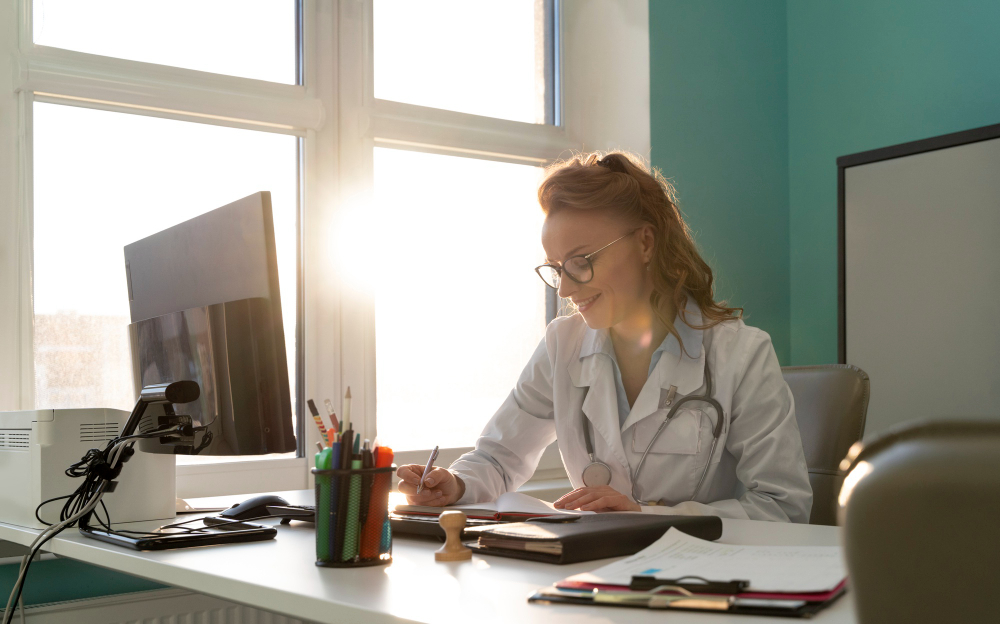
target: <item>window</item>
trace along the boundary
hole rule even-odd
[[[39,408],[75,408],[101,406],[130,410],[135,403],[128,338],[129,313],[122,248],[127,244],[262,189],[271,191],[279,266],[279,276],[293,404],[295,391],[296,248],[296,137],[285,135],[37,102],[33,107],[34,161],[34,201],[33,276],[35,379],[35,406]]]
[[[555,42],[546,26],[548,3],[537,0],[506,0],[502,2],[470,2],[466,0],[447,0],[430,3],[407,0],[376,0],[374,4],[374,94],[376,98],[491,117],[533,123],[551,123],[554,88],[551,53]]]
[[[41,402],[126,402],[132,379],[82,378],[85,358],[119,367],[125,356],[120,342],[83,338],[116,334],[125,312],[108,303],[120,285],[121,241],[170,224],[128,199],[131,190],[148,205],[173,203],[178,221],[256,190],[271,190],[276,208],[288,210],[278,232],[283,304],[297,306],[297,314],[285,314],[287,332],[295,332],[294,392],[300,400],[338,399],[351,386],[354,426],[366,436],[400,440],[399,462],[426,460],[425,445],[441,444],[443,464],[472,444],[476,432],[502,401],[543,331],[545,289],[530,271],[541,256],[534,188],[543,166],[576,150],[621,147],[648,154],[648,2],[562,3],[557,0],[411,3],[386,0],[293,1],[179,0],[126,1],[16,0],[0,4],[0,48],[13,52],[0,67],[0,143],[0,365],[0,410],[29,409]],[[461,322],[474,314],[504,316],[506,341],[491,335],[480,356],[495,368],[464,373],[460,383],[479,387],[448,405],[437,373],[415,369],[412,358],[449,315]],[[189,496],[296,489],[308,485],[307,459],[299,458],[178,467],[178,493]],[[387,263],[427,272],[430,302],[420,323],[437,327],[422,334],[408,325],[405,304],[415,293],[383,281]],[[488,260],[503,251],[511,256],[493,278],[516,303],[508,313],[461,284],[472,256],[486,273]],[[423,381],[422,418],[440,409],[442,436],[413,437],[405,427],[410,406],[398,388]],[[393,248],[382,246],[376,234],[413,218],[408,205],[426,213],[428,254],[410,259],[399,246],[419,233],[392,230]],[[483,244],[472,250],[451,243],[447,233],[457,210],[485,223]],[[95,223],[78,220],[83,202],[110,226],[128,209],[127,227],[106,236],[113,255],[86,239]],[[301,448],[310,449],[319,436],[312,425],[300,431]],[[75,262],[51,263],[66,244],[79,251]],[[461,341],[452,339],[442,360],[463,358]],[[51,341],[71,321],[77,343]],[[61,379],[52,361],[65,355],[72,364]],[[184,194],[203,197],[203,202],[176,200]],[[185,149],[183,158],[169,157],[168,149]],[[376,431],[376,400],[382,431]]]
[[[17,337],[18,349],[3,351],[0,370],[15,374],[17,393],[3,393],[1,409],[111,407],[128,410],[134,403],[127,332],[128,316],[123,254],[125,244],[260,190],[271,191],[293,411],[303,396],[302,358],[301,216],[304,210],[306,154],[322,128],[325,105],[302,85],[306,38],[302,35],[298,2],[235,2],[226,0],[167,2],[21,0],[14,10],[21,12],[16,46],[5,30],[0,39],[17,50],[13,82],[18,106],[1,108],[0,132],[17,127],[17,171],[3,170],[0,177],[20,190],[13,228],[0,228],[0,246],[23,250],[13,272],[0,272],[0,290],[15,294],[18,304],[0,309],[0,327]],[[289,489],[306,486],[306,459],[294,453],[284,459],[235,458],[227,464],[178,466],[178,495],[188,496]],[[317,67],[317,46],[310,32],[308,54]]]
[[[296,83],[295,4],[290,1],[260,0],[82,0],[33,0],[33,40],[36,44],[98,55],[288,84]]]
[[[539,167],[376,147],[374,158],[375,204],[378,251],[370,268],[375,286],[377,402],[379,433],[396,450],[426,449],[438,445],[447,448],[468,447],[505,398],[543,336],[546,319],[546,289],[531,269],[545,255],[538,240],[543,216],[534,198],[541,173]]]
[[[426,450],[438,444],[443,450],[442,465],[469,448],[509,392],[544,334],[548,294],[532,269],[545,257],[539,239],[543,216],[535,198],[543,167],[574,146],[559,122],[558,5],[550,0],[518,0],[500,3],[438,2],[432,4],[374,0],[370,10],[340,23],[344,54],[341,58],[342,119],[370,119],[367,129],[351,122],[341,124],[341,157],[351,168],[341,176],[345,231],[337,243],[344,250],[339,263],[351,288],[351,307],[343,316],[344,376],[354,388],[364,387],[369,432],[375,429],[376,411],[379,439],[401,452],[396,461],[426,460]]]

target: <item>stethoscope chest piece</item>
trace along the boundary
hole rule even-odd
[[[584,468],[582,475],[582,479],[585,486],[590,487],[595,487],[609,485],[612,477],[611,469],[605,463],[598,461],[593,461]]]

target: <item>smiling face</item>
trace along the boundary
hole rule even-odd
[[[559,297],[571,299],[577,306],[588,326],[594,329],[605,329],[648,314],[652,282],[645,267],[652,255],[652,234],[649,226],[644,226],[592,257],[593,279],[581,285],[564,274],[559,290]],[[631,231],[634,226],[604,211],[564,209],[549,213],[545,220],[542,231],[542,243],[549,263],[562,265],[572,256],[592,253]]]

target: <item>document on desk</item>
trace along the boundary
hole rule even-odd
[[[496,501],[489,503],[477,503],[444,507],[436,507],[413,505],[397,505],[394,510],[396,514],[431,515],[436,516],[445,511],[454,510],[462,511],[470,518],[502,520],[518,520],[530,517],[553,515],[579,515],[596,513],[591,511],[557,509],[550,503],[522,493],[514,492],[503,493]]]
[[[833,590],[847,578],[840,546],[758,546],[736,545],[701,540],[671,528],[664,536],[648,547],[634,555],[587,573],[571,576],[564,582],[568,585],[588,584],[629,586],[633,576],[639,575],[673,579],[692,575],[715,581],[750,580],[749,592],[800,593],[815,593]]]

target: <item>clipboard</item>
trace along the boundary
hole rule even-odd
[[[532,604],[569,604],[614,607],[641,608],[659,610],[695,611],[704,612],[720,612],[744,615],[757,615],[798,618],[809,618],[830,605],[836,598],[816,603],[805,600],[771,599],[744,597],[738,595],[718,596],[688,592],[679,587],[677,592],[657,591],[621,591],[574,589],[565,589],[552,586],[539,590],[527,599]]]

